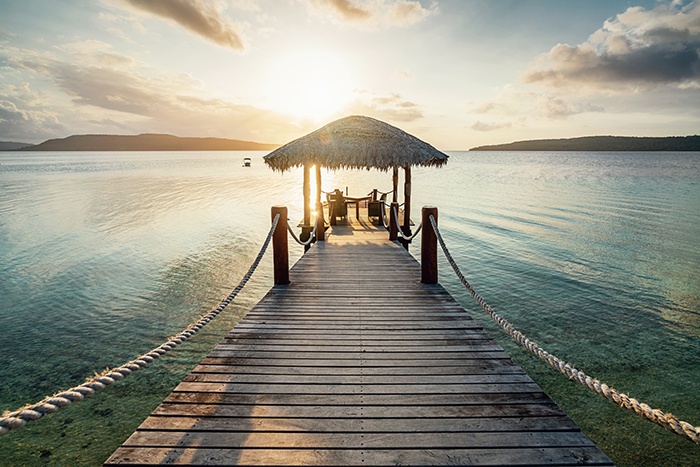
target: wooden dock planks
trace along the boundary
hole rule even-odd
[[[440,285],[421,285],[419,265],[402,247],[387,240],[386,232],[365,225],[336,226],[327,243],[318,243],[291,269],[291,285],[274,287],[104,464],[109,465],[145,465],[160,464],[209,465],[612,465],[611,461],[586,438],[573,423],[454,300]]]

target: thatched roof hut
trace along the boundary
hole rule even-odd
[[[393,169],[393,202],[397,201],[398,168],[403,168],[405,172],[404,206],[404,233],[410,233],[410,212],[411,166],[441,166],[447,163],[448,156],[427,143],[387,123],[365,116],[348,116],[332,122],[307,135],[292,141],[264,156],[265,163],[273,169],[283,171],[300,166],[304,166],[304,214],[303,225],[308,225],[310,221],[310,167],[315,165],[317,182],[316,204],[320,205],[320,168],[347,169],[375,168],[381,170]]]
[[[387,123],[365,116],[348,116],[332,122],[309,134],[288,143],[265,156],[265,163],[275,170],[284,171],[296,166],[313,165],[334,169],[342,169],[376,168],[381,170],[418,165],[423,166],[441,166],[447,162],[448,156],[427,143]]]

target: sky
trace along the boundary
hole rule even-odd
[[[158,0],[0,0],[0,140],[35,143],[76,134],[120,134],[165,133],[181,136],[210,136],[282,144],[304,135],[329,122],[348,115],[366,115],[388,122],[446,151],[522,140],[600,135],[641,136],[680,136],[700,133],[700,0]]]

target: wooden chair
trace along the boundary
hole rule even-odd
[[[331,211],[329,217],[340,218],[347,218],[347,208],[346,204],[345,199],[341,190],[337,189],[333,192],[326,195],[330,206],[335,207]]]

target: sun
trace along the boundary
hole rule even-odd
[[[276,111],[303,118],[322,119],[339,111],[352,99],[353,91],[352,80],[352,70],[340,56],[326,51],[308,49],[285,54],[273,65],[268,76],[265,95],[268,107]]]

